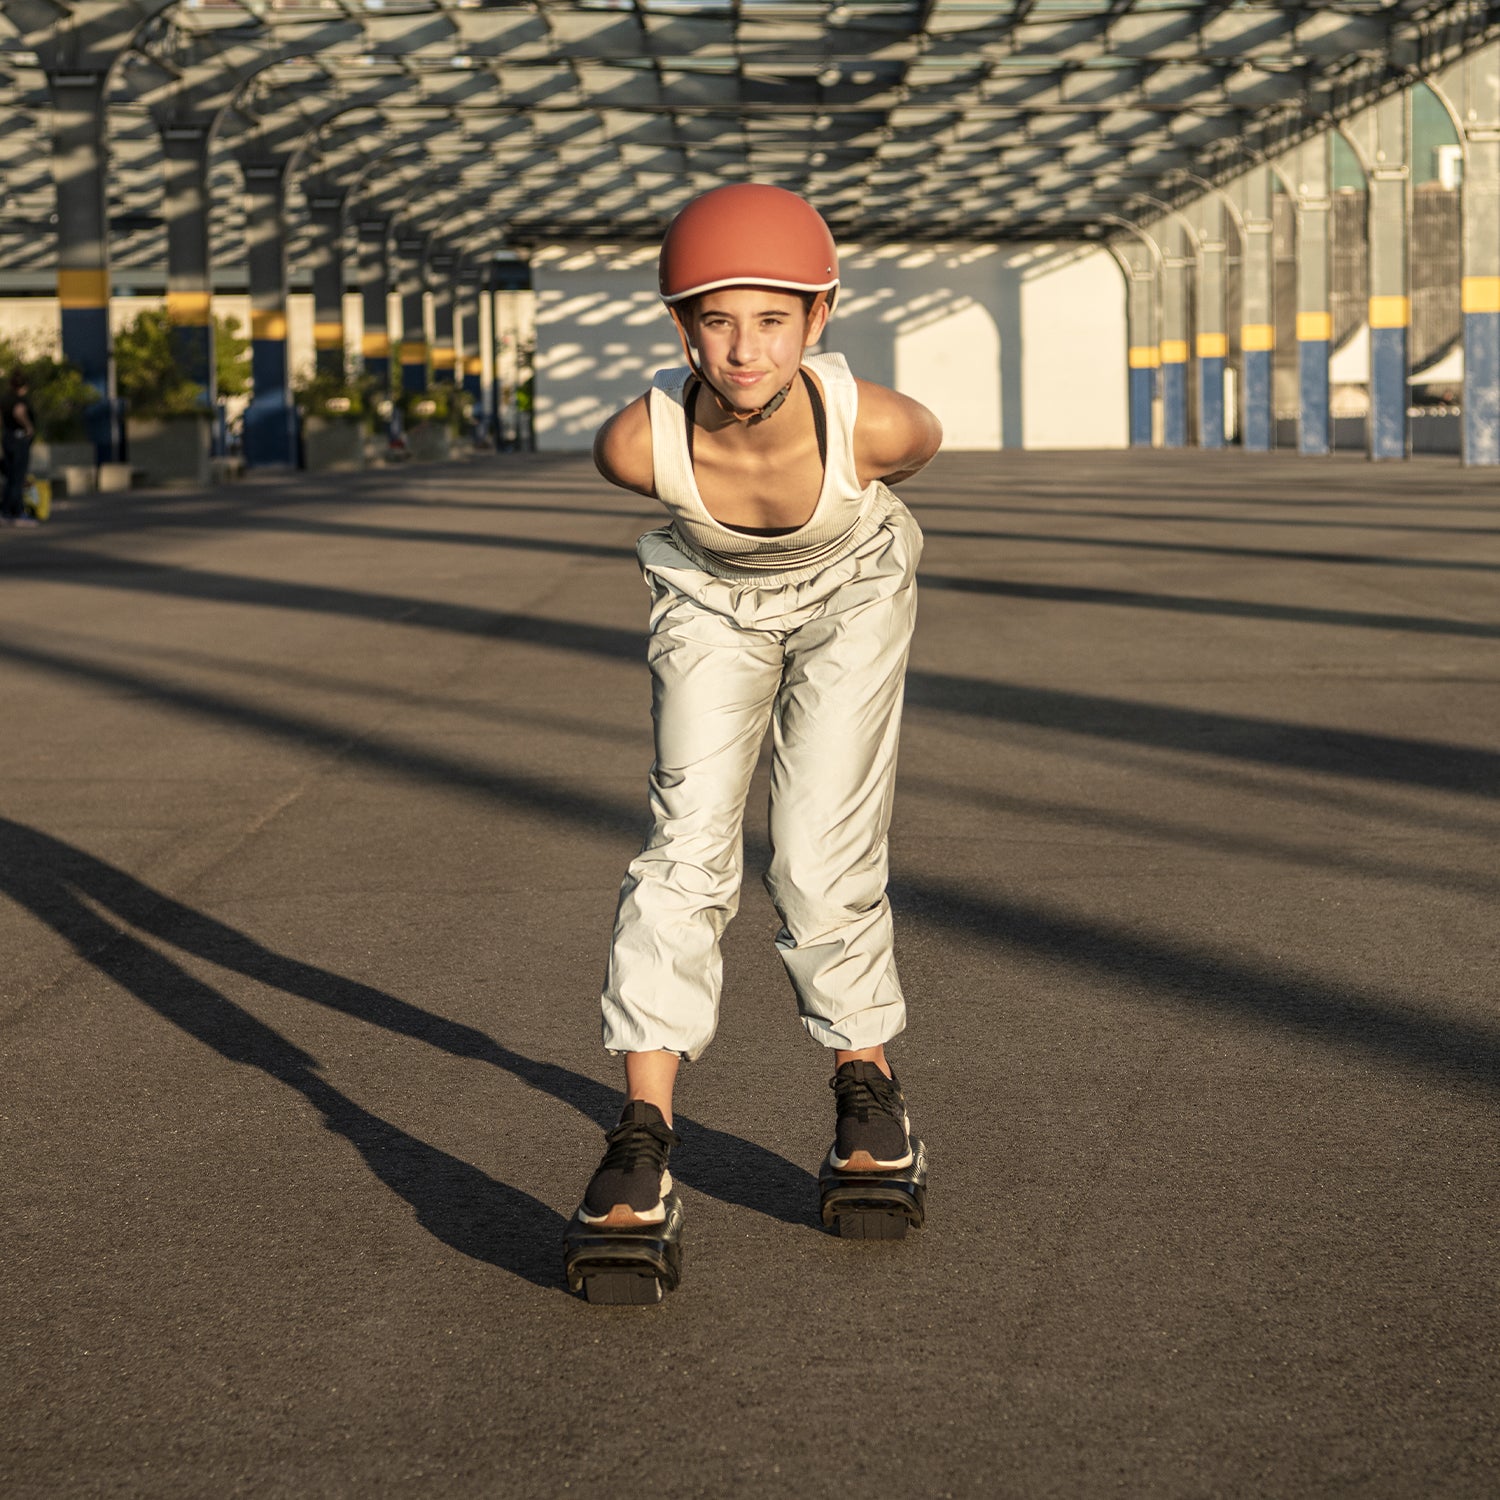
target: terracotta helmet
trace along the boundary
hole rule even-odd
[[[679,212],[666,233],[659,256],[659,286],[662,299],[669,308],[697,294],[729,286],[754,285],[815,294],[831,308],[839,285],[838,256],[832,235],[819,213],[799,195],[770,185],[745,183],[723,186],[700,195]]]

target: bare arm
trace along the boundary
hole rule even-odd
[[[646,398],[639,397],[606,421],[596,435],[593,446],[593,459],[600,474],[612,484],[656,499],[650,422]]]
[[[900,393],[862,380],[858,382],[859,406],[855,432],[855,455],[861,478],[872,477],[891,484],[918,472],[937,454],[942,442],[942,428],[937,418],[923,405]]]

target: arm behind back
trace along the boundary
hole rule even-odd
[[[614,485],[656,499],[648,398],[642,395],[604,422],[596,435],[593,446],[594,463],[602,477]]]

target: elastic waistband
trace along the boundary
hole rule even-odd
[[[673,543],[696,565],[713,576],[732,581],[779,586],[807,581],[850,554],[879,531],[900,501],[885,485],[878,485],[873,503],[852,528],[834,541],[812,561],[790,569],[774,568],[748,568],[735,565],[693,544],[674,524],[668,528]]]

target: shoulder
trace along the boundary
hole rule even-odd
[[[936,416],[920,403],[897,391],[855,378],[859,401],[855,432],[856,457],[860,467],[885,480],[896,480],[917,472],[935,456],[942,443],[942,427]]]
[[[612,484],[655,498],[654,469],[648,395],[643,395],[610,417],[599,429],[593,442],[593,460],[600,474]]]

